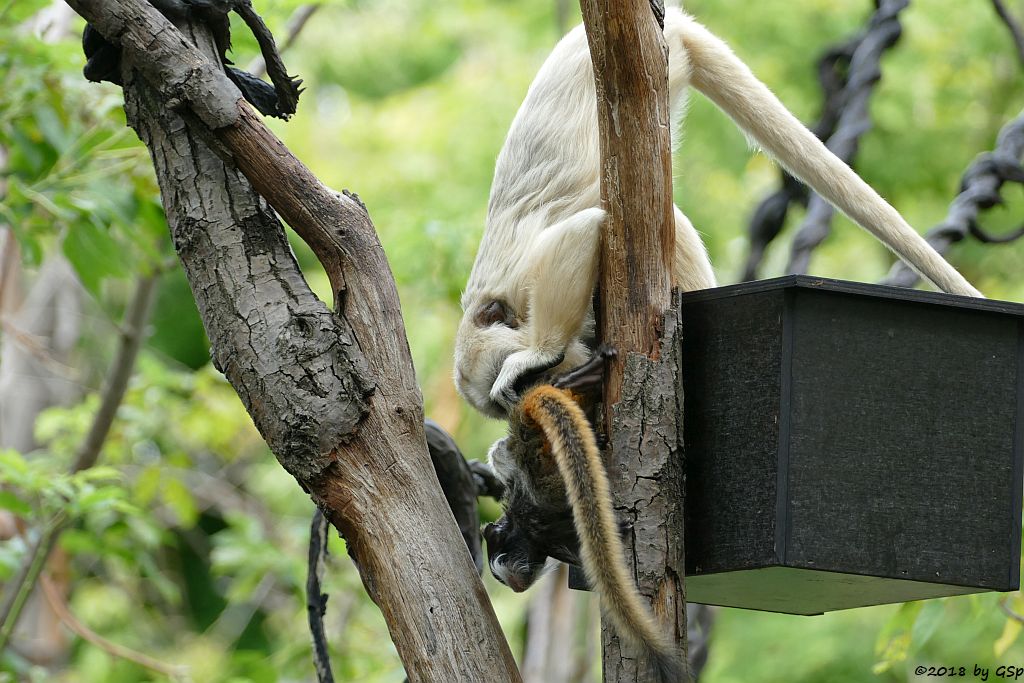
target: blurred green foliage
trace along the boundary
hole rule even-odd
[[[97,392],[117,331],[110,322],[86,326],[74,374],[86,393],[81,403],[46,411],[35,426],[40,448],[31,453],[0,452],[0,507],[42,524],[59,512],[73,520],[60,542],[72,566],[71,610],[103,636],[170,663],[190,664],[192,681],[309,681],[311,670],[303,591],[310,502],[270,455],[233,392],[209,365],[207,343],[184,277],[174,268],[163,275],[148,342],[97,471],[71,476],[63,474],[97,407]],[[322,6],[284,59],[308,88],[292,121],[270,125],[329,186],[357,191],[369,208],[394,270],[428,413],[452,431],[470,457],[482,457],[502,426],[469,412],[452,388],[450,362],[460,294],[482,230],[494,159],[524,91],[557,37],[555,0],[355,0]],[[0,223],[12,226],[29,274],[49,253],[64,252],[94,301],[87,315],[106,321],[119,320],[134,275],[171,266],[174,259],[146,151],[124,125],[119,88],[84,83],[77,34],[47,44],[23,26],[47,4],[41,0],[0,2],[0,148],[4,155]],[[1024,105],[1023,77],[1006,32],[986,3],[933,0],[905,11],[903,41],[883,60],[884,77],[872,104],[873,123],[856,162],[859,172],[921,229],[940,221],[970,159],[992,146],[998,128]],[[1019,622],[1006,618],[994,594],[857,610],[809,619],[722,609],[714,634],[705,682],[787,681],[813,683],[914,680],[915,665],[1024,664]],[[871,2],[693,0],[686,8],[724,38],[804,121],[816,117],[819,98],[813,66],[822,49],[858,30]],[[721,282],[735,280],[746,251],[745,226],[755,203],[777,183],[777,171],[764,157],[751,154],[741,133],[703,98],[694,95],[676,167],[676,200],[706,237]],[[326,587],[331,596],[327,619],[336,677],[346,681],[400,681],[404,678],[380,615],[366,596],[336,537]],[[135,682],[161,677],[78,640],[62,673],[44,674],[13,652],[2,654],[1,670],[35,680]],[[814,256],[814,273],[857,280],[878,280],[892,260],[879,244],[841,218],[834,235]],[[989,296],[1024,301],[1022,246],[958,245],[950,258]],[[519,652],[524,600],[487,580],[499,616]],[[1011,188],[1007,206],[991,211],[985,222],[994,232],[1015,227],[1024,211],[1020,188]],[[297,0],[273,1],[258,6],[279,38]],[[314,289],[328,297],[327,280],[306,245],[292,241]],[[764,276],[782,273],[792,228],[769,250]],[[24,540],[0,543],[0,573],[7,577],[24,552]],[[243,66],[255,53],[255,44],[236,20],[234,61]],[[1007,605],[1024,613],[1019,594]]]

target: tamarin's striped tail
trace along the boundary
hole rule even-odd
[[[522,400],[523,413],[537,423],[550,446],[565,484],[579,538],[584,569],[591,586],[599,593],[603,607],[615,624],[618,633],[642,647],[658,680],[664,683],[677,683],[684,680],[685,668],[672,640],[660,627],[642,598],[625,564],[625,554],[612,508],[609,484],[591,426],[579,405],[565,392],[548,385],[542,385],[530,391]]]

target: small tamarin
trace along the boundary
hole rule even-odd
[[[600,198],[600,152],[594,75],[586,34],[580,25],[562,39],[542,66],[515,118],[496,163],[484,234],[462,301],[464,314],[456,338],[455,378],[458,391],[480,412],[502,418],[517,401],[523,388],[547,373],[555,374],[581,364],[590,354],[581,340],[592,321],[590,305],[597,278],[600,236],[605,217]],[[972,297],[981,295],[848,166],[837,158],[782,105],[725,43],[679,9],[669,7],[664,16],[664,35],[668,50],[668,87],[674,122],[682,112],[687,85],[705,94],[781,165],[871,233],[941,290]],[[672,284],[686,291],[715,286],[715,278],[701,238],[682,212],[675,208],[676,238]]]
[[[659,625],[639,593],[627,567],[619,527],[614,516],[608,481],[592,427],[581,405],[591,405],[594,390],[600,387],[604,362],[613,352],[602,346],[588,363],[551,383],[530,388],[509,414],[509,435],[490,448],[490,464],[504,485],[504,517],[485,528],[490,568],[494,577],[517,592],[525,590],[539,577],[549,557],[582,566],[592,587],[598,592],[603,607],[623,637],[639,645],[660,681],[680,681],[684,670],[672,639]]]

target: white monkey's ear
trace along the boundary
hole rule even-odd
[[[481,305],[474,315],[474,322],[480,327],[488,327],[495,324],[501,324],[513,329],[519,327],[519,320],[506,302],[499,300],[492,300]]]

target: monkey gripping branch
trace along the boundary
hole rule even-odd
[[[411,681],[519,681],[519,674],[465,546],[437,483],[424,440],[422,408],[392,275],[365,208],[354,195],[331,192],[268,131],[223,70],[216,38],[193,12],[174,14],[174,25],[145,0],[68,0],[107,42],[121,47],[121,74],[128,120],[150,150],[174,244],[189,281],[211,343],[213,360],[231,382],[274,454],[344,535],[368,592],[381,609]],[[327,271],[336,299],[332,312],[311,293],[294,260],[275,210],[310,246]]]

